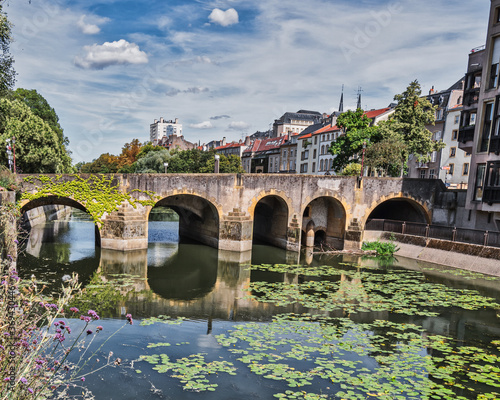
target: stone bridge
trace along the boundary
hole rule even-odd
[[[49,204],[69,205],[85,211],[93,216],[96,226],[96,239],[102,248],[120,250],[146,249],[148,245],[148,218],[152,207],[169,207],[179,214],[179,236],[189,238],[219,249],[240,252],[250,250],[254,239],[292,251],[299,251],[301,245],[310,246],[320,242],[337,249],[358,249],[362,243],[364,226],[369,218],[384,218],[428,223],[432,221],[434,199],[443,188],[439,181],[430,180],[390,178],[316,176],[269,174],[139,174],[83,175],[22,175],[22,211]]]

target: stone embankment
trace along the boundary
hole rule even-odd
[[[378,231],[364,231],[364,241],[371,241],[375,240],[386,241],[392,240],[397,243],[399,249],[394,256],[398,257],[405,257],[429,263],[433,263],[480,273],[496,276],[500,276],[500,248],[436,239]]]

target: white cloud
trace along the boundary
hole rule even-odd
[[[210,121],[205,121],[200,123],[194,124],[190,124],[189,127],[195,129],[210,129],[214,128],[214,127]]]
[[[210,22],[226,27],[238,23],[239,19],[237,11],[233,8],[224,11],[220,9],[216,8],[210,13],[209,18]]]
[[[232,122],[228,125],[228,129],[233,130],[241,131],[250,128],[251,125],[243,121],[234,121],[236,122]]]
[[[102,69],[112,65],[135,64],[143,64],[148,62],[148,57],[146,53],[140,50],[138,45],[134,43],[130,43],[123,39],[113,42],[105,42],[104,44],[100,45],[95,44],[90,46],[83,46],[86,53],[83,57],[77,56],[74,61],[76,66],[86,69]]]
[[[77,26],[81,29],[82,33],[90,35],[96,34],[100,32],[100,29],[98,25],[108,22],[111,19],[107,18],[91,16],[89,17],[86,15],[82,15],[78,21]],[[90,23],[86,23],[84,19],[88,18],[92,21]]]

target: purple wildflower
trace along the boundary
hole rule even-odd
[[[89,335],[93,333],[93,331],[89,329],[89,330],[86,331],[87,335]]]
[[[132,326],[133,322],[132,316],[131,314],[127,314],[126,317],[127,320]]]
[[[84,382],[85,382],[85,377],[81,377],[81,381]]]
[[[79,311],[79,309],[75,307],[71,307],[70,310],[71,311],[75,313],[78,313]]]
[[[24,385],[25,384],[27,383],[27,379],[23,377],[21,378],[20,379],[20,383],[21,381]]]
[[[31,388],[29,388],[27,389],[30,394],[33,394],[34,392],[35,391]]]

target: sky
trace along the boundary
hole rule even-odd
[[[284,113],[303,109],[329,113],[338,110],[341,91],[344,86],[344,110],[356,107],[357,91],[361,90],[363,109],[384,108],[414,80],[418,80],[425,95],[433,85],[438,90],[447,89],[464,75],[470,50],[485,43],[490,0],[390,0],[162,0],[7,0],[4,9],[13,25],[14,42],[11,46],[17,77],[16,87],[35,89],[44,96],[59,116],[74,162],[91,161],[103,153],[119,154],[124,144],[136,138],[142,142],[149,141],[149,126],[156,118],[179,119],[185,139],[194,143],[207,143],[212,140],[238,140],[258,130],[265,131]]]

